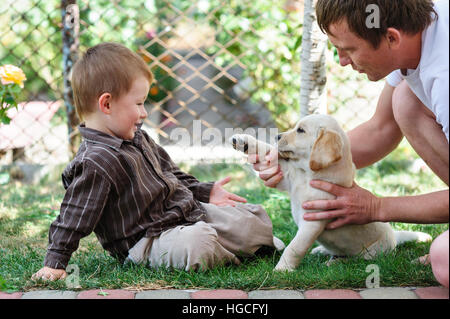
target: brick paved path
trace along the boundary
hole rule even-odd
[[[182,290],[168,289],[144,291],[114,290],[60,291],[50,290],[10,293],[0,292],[0,299],[449,299],[449,289],[441,287],[432,287],[418,288],[414,287],[398,288],[383,288],[350,290],[344,289],[326,290],[259,290],[247,292],[240,290]]]

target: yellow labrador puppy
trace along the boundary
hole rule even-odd
[[[366,259],[370,259],[380,252],[384,252],[394,249],[396,245],[408,241],[429,241],[433,240],[428,234],[417,232],[393,231],[388,223],[375,222],[364,225],[349,225],[333,230],[324,230],[329,221],[306,221],[302,218],[305,211],[302,207],[302,202],[321,199],[334,199],[334,195],[325,192],[311,187],[309,182],[315,178],[346,187],[351,187],[355,176],[355,167],[352,161],[349,139],[335,119],[327,115],[311,115],[305,117],[298,122],[294,129],[278,135],[277,145],[273,146],[257,140],[252,136],[245,134],[236,134],[229,139],[234,148],[249,154],[257,154],[263,156],[274,147],[278,148],[280,165],[284,174],[284,178],[276,188],[289,192],[291,200],[291,210],[293,218],[298,227],[298,231],[295,237],[285,249],[275,269],[279,271],[287,270],[291,271],[295,269],[316,240],[322,245],[314,249],[311,253],[319,253],[335,256],[348,256],[361,255]]]

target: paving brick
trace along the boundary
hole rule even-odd
[[[63,291],[49,290],[46,290],[42,291],[35,291],[27,292],[23,294],[22,299],[76,299],[77,293],[73,291]]]
[[[418,299],[417,295],[408,288],[394,287],[388,287],[384,288],[376,288],[364,290],[359,293],[365,299]]]
[[[141,292],[136,293],[135,299],[190,299],[190,293],[186,291],[182,290],[168,289],[165,289],[161,290],[153,290]]]
[[[422,299],[449,299],[449,290],[448,288],[440,287],[427,287],[425,288],[418,288],[414,291],[419,298]]]
[[[22,297],[23,293],[21,292],[10,293],[0,292],[0,299],[20,299]]]
[[[191,298],[194,299],[248,299],[248,295],[244,291],[238,290],[229,290],[223,289],[225,290],[202,290],[191,293]]]
[[[79,293],[77,299],[134,299],[135,295],[135,292],[128,291],[124,290],[101,290],[97,289],[99,290],[91,290],[83,291]],[[98,293],[103,292],[107,294],[106,296],[100,295]]]
[[[292,290],[256,290],[258,291],[253,291],[249,292],[248,297],[250,299],[304,299],[304,297],[302,293],[298,291]]]
[[[309,290],[304,292],[304,295],[306,299],[361,299],[361,296],[356,292],[351,290],[343,289],[329,289],[331,290],[326,289],[320,290]]]

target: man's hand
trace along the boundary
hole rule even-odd
[[[44,267],[39,270],[39,271],[32,275],[31,279],[34,280],[38,280],[38,279],[54,281],[54,280],[63,279],[67,277],[67,272],[63,269],[55,269],[48,267]]]
[[[305,202],[301,205],[304,209],[313,210],[319,210],[318,212],[308,213],[304,214],[304,219],[310,221],[328,219],[336,219],[328,224],[326,229],[335,229],[347,224],[366,224],[377,220],[380,204],[380,199],[364,189],[353,183],[352,187],[348,188],[343,187],[323,181],[314,180],[309,184],[313,187],[335,195],[337,199],[329,200],[320,200]]]
[[[280,166],[278,163],[278,151],[276,148],[272,148],[272,150],[268,153],[264,159],[260,160],[257,154],[253,154],[249,155],[247,160],[249,164],[253,164],[253,169],[259,172],[259,177],[264,181],[264,185],[268,187],[275,188],[280,182],[283,178],[283,174]]]
[[[231,181],[231,177],[227,177],[217,182],[216,181],[211,191],[210,196],[209,202],[218,206],[227,206],[229,205],[234,207],[238,201],[239,202],[246,203],[247,201],[246,199],[234,194],[227,191],[222,186],[226,184]]]

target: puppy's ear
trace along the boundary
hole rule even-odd
[[[342,158],[342,153],[343,143],[341,138],[338,133],[332,130],[321,129],[317,138],[312,148],[309,165],[310,165],[311,170],[316,171],[326,168],[338,161]]]

